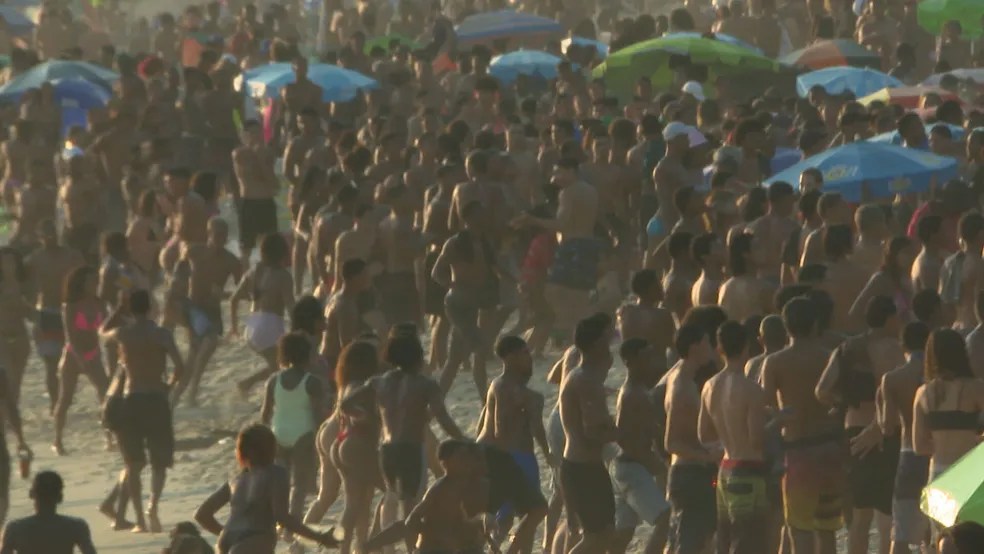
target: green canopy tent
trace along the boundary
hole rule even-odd
[[[917,16],[919,24],[925,29],[935,34],[941,34],[943,27],[948,21],[955,20],[961,23],[964,38],[976,38],[984,34],[984,25],[981,24],[984,17],[984,1],[980,0],[921,0],[917,8]]]
[[[972,521],[984,525],[984,450],[984,443],[964,456],[938,477],[926,486],[922,494],[921,508],[924,513],[934,520],[947,527],[963,521]]]

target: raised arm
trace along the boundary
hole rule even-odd
[[[444,431],[453,438],[458,439],[464,438],[463,434],[447,410],[444,398],[444,395],[436,381],[432,381],[428,387],[429,395],[428,393],[429,408],[432,415]]]
[[[217,535],[222,533],[224,526],[218,522],[215,516],[218,511],[228,504],[231,498],[231,490],[227,482],[215,491],[199,506],[194,515],[194,519],[202,528],[211,533]]]

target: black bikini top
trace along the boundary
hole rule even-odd
[[[933,431],[966,431],[979,432],[984,431],[984,426],[981,421],[981,412],[977,411],[947,410],[936,410],[927,412],[927,421],[929,428]],[[958,388],[957,406],[960,406],[960,400],[963,390],[963,386]]]
[[[844,404],[852,408],[859,408],[863,402],[874,402],[878,385],[876,377],[872,370],[873,364],[868,348],[868,338],[865,334],[845,341],[837,350],[837,355],[839,359],[839,375],[837,387]]]

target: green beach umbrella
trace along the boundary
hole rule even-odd
[[[945,23],[952,20],[960,22],[965,38],[975,38],[982,35],[982,17],[984,17],[984,1],[980,0],[923,0],[918,4],[917,15],[919,24],[925,29],[937,35],[941,33]]]
[[[396,40],[399,45],[408,47],[413,50],[423,47],[418,42],[403,35],[397,34],[392,34],[377,37],[367,40],[364,49],[365,54],[369,54],[374,47],[378,46],[389,53],[391,43]]]
[[[604,78],[608,86],[618,94],[629,94],[638,79],[642,77],[650,77],[654,86],[663,87],[672,83],[673,74],[669,67],[669,60],[672,55],[687,56],[691,62],[708,66],[713,76],[755,70],[775,71],[779,70],[779,63],[743,46],[717,39],[685,34],[661,37],[633,44],[610,55],[605,62],[593,70],[593,76]]]
[[[968,521],[984,524],[984,471],[984,443],[964,456],[938,477],[926,486],[922,494],[921,509],[929,517],[947,527],[959,522]]]

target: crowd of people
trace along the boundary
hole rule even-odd
[[[937,38],[918,25],[915,3],[890,0],[847,2],[737,0],[712,8],[698,0],[627,18],[623,6],[582,2],[521,2],[512,7],[552,17],[579,38],[606,38],[611,52],[667,33],[729,34],[773,57],[817,41],[848,37],[869,50],[889,73],[910,85],[941,72],[941,91],[923,96],[919,112],[813,88],[807,97],[738,73],[718,75],[693,60],[668,55],[669,80],[641,77],[628,95],[589,73],[602,60],[595,46],[536,37],[539,48],[562,55],[555,79],[498,80],[489,72],[492,58],[519,46],[500,36],[483,44],[459,44],[452,27],[468,15],[507,7],[497,0],[322,3],[319,18],[299,1],[263,6],[230,0],[140,19],[112,0],[77,9],[46,0],[33,36],[20,36],[0,23],[0,51],[11,59],[0,80],[10,84],[45,60],[87,61],[119,72],[107,107],[88,110],[85,126],[65,126],[53,82],[1,108],[0,187],[10,226],[8,243],[0,249],[0,398],[23,465],[33,455],[28,443],[48,440],[59,457],[73,450],[70,411],[81,375],[100,397],[106,445],[121,455],[123,469],[99,508],[117,530],[164,532],[162,521],[191,518],[162,509],[167,472],[175,462],[174,411],[199,404],[207,378],[223,336],[241,337],[262,368],[233,384],[248,403],[262,387],[260,421],[240,432],[235,452],[241,471],[204,501],[193,517],[224,554],[273,553],[281,540],[299,550],[306,541],[348,552],[485,553],[622,553],[635,544],[646,553],[694,554],[983,552],[982,527],[968,521],[944,530],[920,511],[922,489],[978,445],[984,425],[984,115],[980,85],[949,74],[954,69],[984,68],[984,45],[953,20]],[[902,146],[958,159],[960,178],[882,199],[863,189],[859,204],[823,186],[828,175],[811,167],[794,182],[765,182],[780,169],[779,150],[801,159],[894,129]],[[6,525],[0,553],[95,552],[87,525],[55,513],[64,487],[56,472],[39,472],[31,490],[37,514]],[[21,386],[33,348],[43,365],[54,436],[26,435],[20,420]],[[309,72],[311,63],[332,63],[373,77],[379,87],[330,104]],[[255,101],[240,81],[243,72],[269,62],[288,62],[294,78],[273,97]],[[477,428],[451,417],[445,398],[464,367],[472,376]],[[172,554],[210,549],[195,525],[185,521],[172,532]],[[5,443],[0,450],[0,520],[6,520],[12,460]],[[314,530],[341,497],[337,531]],[[606,387],[617,354],[620,389]],[[150,494],[145,503],[141,473],[150,465]],[[544,376],[533,370],[538,360],[556,361]]]

